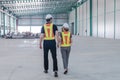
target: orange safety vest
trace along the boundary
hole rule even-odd
[[[55,38],[53,31],[53,24],[44,24],[44,29],[45,33],[44,40],[54,40]]]
[[[71,35],[70,32],[62,32],[62,38],[61,47],[67,47],[71,46],[70,35]]]

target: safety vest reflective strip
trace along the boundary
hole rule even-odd
[[[70,32],[62,32],[62,40],[61,47],[67,47],[71,46],[70,39]]]
[[[45,35],[44,40],[54,40],[55,38],[53,32],[53,24],[45,24],[44,27]]]

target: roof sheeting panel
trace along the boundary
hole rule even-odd
[[[78,0],[2,0],[2,2],[1,2],[3,6],[4,6],[11,11],[18,16],[29,15],[43,14],[52,13],[52,14],[55,13],[65,13],[71,10],[75,3],[77,3]]]

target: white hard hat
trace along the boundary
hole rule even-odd
[[[69,25],[66,23],[64,23],[63,26],[65,28],[69,28]]]
[[[46,19],[51,19],[52,17],[52,15],[51,14],[47,14],[46,17]]]

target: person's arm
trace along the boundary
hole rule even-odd
[[[57,30],[55,33],[56,34],[57,46],[58,47],[59,47],[60,41],[59,34]]]
[[[59,35],[57,30],[55,33],[57,42],[59,42]]]
[[[41,30],[40,39],[39,48],[42,49],[42,42],[44,38],[44,30],[43,26]]]
[[[70,38],[71,43],[73,43],[72,38]]]
[[[42,43],[44,36],[44,34],[41,34],[40,37],[40,45],[39,43],[40,47],[39,45],[40,49],[42,49]]]
[[[59,36],[59,43],[61,43],[62,39],[62,33],[60,33]]]
[[[58,29],[56,25],[54,25],[55,36],[57,44],[57,47],[59,47],[59,36]]]
[[[74,42],[72,40],[72,34],[70,34],[70,43]]]

